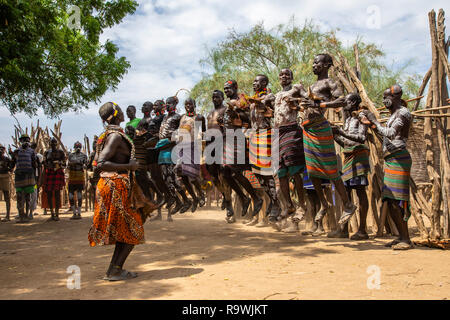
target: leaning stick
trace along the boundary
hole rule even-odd
[[[417,114],[413,113],[414,116],[419,117],[434,117],[439,118],[450,117],[450,113],[442,114]]]
[[[432,108],[428,108],[419,110],[413,112],[413,114],[422,113],[430,111],[436,111],[446,109],[450,109],[450,105],[446,106]]]
[[[407,103],[415,101],[418,101],[422,99],[423,98],[424,98],[423,94],[422,96],[420,96],[410,99],[404,101]],[[379,111],[384,110],[387,108],[384,106],[376,109]]]
[[[52,134],[59,143],[65,154],[68,155],[67,149],[65,147],[61,141],[60,137],[59,137],[53,132],[54,131],[50,129],[50,130]]]

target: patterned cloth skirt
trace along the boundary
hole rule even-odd
[[[382,193],[382,198],[387,198],[397,200],[409,201],[409,181],[412,163],[412,159],[410,154],[406,148],[402,150],[396,151],[385,156],[383,188]]]
[[[254,131],[251,135],[249,141],[249,161],[253,172],[257,174],[268,176],[272,176],[273,174],[272,163],[271,159],[272,153],[271,155],[272,138],[271,129],[260,129]]]
[[[200,146],[193,142],[186,144],[181,143],[176,147],[181,149],[179,153],[180,157],[177,164],[176,169],[177,174],[182,176],[186,176],[191,179],[200,179],[200,167],[201,151]]]
[[[15,188],[25,188],[33,186],[36,184],[35,175],[33,171],[20,171],[16,170],[15,173]]]
[[[368,179],[367,177],[370,172],[369,154],[369,150],[367,146],[363,145],[356,145],[358,146],[348,147],[343,149],[344,158],[342,172],[342,179],[346,187],[350,188],[360,186],[368,186]]]
[[[71,185],[71,184],[76,185],[84,185],[85,181],[84,171],[76,170],[69,170],[69,175],[68,184]]]
[[[240,170],[251,170],[251,167],[249,163],[248,140],[246,138],[243,143],[240,143],[240,139],[234,138],[234,141],[227,141],[226,137],[225,135],[223,146],[224,152],[223,156],[224,166],[229,166],[234,168],[238,168]],[[240,128],[236,130],[241,130]]]
[[[279,136],[278,149],[280,156],[280,168],[296,166],[301,167],[302,172],[305,165],[305,157],[303,143],[303,129],[297,124],[292,125],[279,127]],[[274,142],[275,145],[277,142]]]
[[[97,185],[95,209],[94,213],[93,222],[88,234],[90,246],[103,245],[111,245],[120,242],[135,245],[145,243],[143,223],[141,214],[136,210],[131,208],[131,202],[129,197],[130,181],[127,174],[108,173],[108,175],[102,175]]]
[[[333,135],[329,122],[322,116],[313,119],[304,121],[302,125],[304,129],[303,138],[306,166],[309,176],[323,179],[336,180],[340,178],[338,168],[338,164]]]
[[[65,186],[65,178],[63,169],[59,169],[55,170],[51,169],[46,169],[44,177],[44,189],[47,191],[58,191],[62,190]]]

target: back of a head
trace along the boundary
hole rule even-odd
[[[99,114],[102,120],[105,121],[109,121],[108,119],[115,113],[114,105],[112,102],[108,102],[104,104],[99,108]]]

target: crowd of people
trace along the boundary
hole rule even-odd
[[[85,184],[85,170],[89,167],[88,156],[82,152],[82,145],[79,141],[74,144],[73,149],[68,155],[58,147],[58,139],[52,138],[50,142],[50,148],[42,154],[36,152],[36,143],[31,141],[30,137],[26,134],[22,134],[19,138],[20,146],[13,152],[10,148],[7,154],[5,146],[0,145],[0,188],[3,192],[4,199],[6,203],[6,216],[0,221],[5,222],[11,221],[10,173],[14,170],[14,185],[16,196],[18,213],[16,223],[26,223],[32,221],[38,204],[39,193],[41,197],[41,205],[46,216],[50,210],[50,217],[47,221],[59,221],[59,212],[62,206],[61,199],[61,192],[66,186],[67,181],[70,209],[73,213],[72,220],[81,219],[81,209]],[[66,180],[66,171],[69,175]]]
[[[386,125],[381,125],[373,114],[361,106],[361,99],[357,92],[344,95],[339,85],[327,75],[333,60],[327,53],[315,56],[312,69],[318,80],[307,89],[301,83],[293,84],[293,72],[289,69],[280,70],[279,79],[282,90],[277,93],[270,92],[268,76],[262,74],[255,76],[252,95],[239,92],[237,80],[226,81],[223,88],[210,93],[214,108],[205,116],[196,113],[196,102],[191,97],[184,101],[185,114],[181,115],[177,112],[178,98],[174,96],[153,102],[145,102],[142,107],[143,119],[137,118],[135,106],[129,106],[125,112],[130,121],[122,128],[121,123],[125,121],[125,115],[117,104],[109,102],[100,107],[99,114],[105,126],[105,130],[94,143],[95,150],[89,158],[80,151],[82,144],[74,144],[75,151],[67,158],[55,145],[43,155],[44,175],[43,186],[50,208],[52,220],[58,220],[58,209],[53,210],[53,199],[59,209],[59,190],[64,184],[63,166],[69,166],[69,196],[75,219],[79,218],[84,180],[83,170],[90,165],[93,171],[92,183],[96,188],[95,212],[89,235],[90,245],[115,244],[115,251],[105,278],[112,281],[132,278],[138,275],[122,268],[125,260],[135,245],[143,243],[145,218],[133,202],[135,192],[142,192],[145,198],[158,213],[153,219],[161,219],[161,209],[164,205],[168,210],[168,220],[172,222],[172,215],[196,210],[205,205],[205,193],[202,187],[205,181],[211,181],[223,197],[222,209],[226,211],[226,222],[234,224],[236,215],[250,216],[247,225],[262,225],[258,218],[264,202],[259,189],[264,190],[269,200],[265,215],[272,228],[282,232],[299,232],[299,223],[305,216],[308,201],[314,213],[314,227],[302,234],[320,235],[325,233],[322,222],[330,206],[324,191],[324,186],[333,185],[336,196],[341,198],[343,206],[338,230],[328,233],[329,238],[349,238],[348,223],[358,207],[360,216],[359,230],[350,237],[356,241],[369,239],[366,229],[368,205],[367,187],[369,183],[369,149],[366,143],[369,126],[383,138],[384,165],[383,206],[389,213],[399,232],[399,237],[386,245],[399,251],[412,248],[407,223],[409,216],[409,178],[412,161],[406,145],[412,117],[402,97],[402,89],[398,84],[388,88],[383,94],[384,105],[391,113]],[[12,153],[11,162],[6,161],[3,149],[1,178],[15,166],[15,178],[20,222],[26,221],[35,207],[35,198],[38,161],[27,136],[21,136],[21,148]],[[342,127],[331,125],[324,113],[329,108],[342,108],[344,121]],[[343,163],[340,167],[335,142],[342,147]],[[236,193],[235,201],[240,201],[239,213],[233,205],[232,190]],[[7,191],[2,179],[0,183],[7,199]],[[292,184],[297,201],[292,200]],[[352,190],[356,190],[357,200],[352,198]],[[77,192],[78,205],[72,200]]]

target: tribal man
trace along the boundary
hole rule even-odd
[[[148,131],[149,123],[144,120],[139,123],[135,132],[132,138],[135,146],[136,154],[136,159],[139,165],[138,170],[135,171],[136,179],[144,194],[148,200],[153,200],[153,196],[151,193],[151,189],[157,196],[157,200],[158,206],[162,206],[165,202],[162,194],[150,178],[148,170],[147,151],[148,143],[152,136]]]
[[[53,137],[50,142],[50,146],[51,148],[44,153],[44,163],[45,173],[43,186],[47,196],[48,204],[51,212],[51,216],[48,221],[59,221],[59,210],[61,206],[61,191],[65,186],[64,165],[65,167],[66,158],[65,154],[62,150],[58,148],[58,141]]]
[[[313,65],[313,73],[318,76],[318,81],[309,88],[308,92],[302,89],[302,97],[307,98],[302,101],[301,106],[305,108],[305,119],[302,124],[306,166],[310,177],[321,202],[321,208],[316,217],[316,221],[322,219],[325,215],[329,206],[321,186],[321,179],[327,179],[332,181],[344,205],[344,211],[341,217],[340,223],[344,223],[349,220],[357,208],[348,197],[343,181],[339,174],[337,158],[331,126],[324,116],[324,112],[326,108],[337,108],[345,106],[345,99],[341,90],[338,86],[336,82],[329,78],[328,72],[333,63],[330,55],[326,54],[320,54],[315,57]]]
[[[146,121],[144,122],[150,123],[150,122],[152,119],[151,115],[154,108],[154,106],[152,102],[148,101],[144,103],[141,110],[144,115],[144,117],[139,121],[141,122]],[[139,124],[139,122],[138,121],[135,128],[137,128],[137,124]]]
[[[103,279],[111,281],[125,280],[137,277],[137,274],[123,269],[125,261],[135,245],[145,243],[142,215],[132,206],[129,193],[131,188],[130,171],[136,170],[138,165],[134,157],[134,147],[132,142],[124,133],[119,124],[124,121],[124,114],[118,105],[113,102],[109,102],[100,107],[99,114],[102,120],[107,123],[106,130],[98,139],[96,157],[94,161],[94,169],[99,172],[100,178],[97,187],[97,194],[93,222],[88,234],[89,243],[91,247],[98,245],[115,245],[115,249],[108,269]]]
[[[177,112],[177,105],[179,101],[177,96],[166,98],[167,112],[161,124],[159,135],[159,140],[155,148],[159,150],[158,160],[162,173],[163,178],[166,183],[169,190],[169,199],[167,205],[168,211],[169,209],[168,221],[172,221],[171,215],[172,215],[178,212],[183,213],[187,211],[191,207],[192,203],[187,197],[184,189],[177,179],[174,169],[175,165],[172,160],[172,150],[176,143],[171,139],[175,137],[175,133],[179,126],[181,117]],[[179,199],[178,194],[183,198],[183,202]],[[169,208],[175,203],[175,207],[173,209]]]
[[[11,205],[10,194],[10,174],[14,167],[14,164],[12,160],[6,153],[6,148],[0,144],[0,191],[3,191],[3,193],[6,205],[6,216],[0,221],[5,222],[10,221],[10,209]]]
[[[68,163],[67,163],[69,171],[68,188],[70,206],[73,213],[73,215],[70,219],[72,220],[81,219],[81,213],[83,190],[85,186],[85,176],[84,171],[87,165],[87,156],[81,151],[82,145],[78,140],[74,145],[74,151],[68,155]],[[75,192],[77,197],[77,204],[75,204],[75,200],[74,198]]]
[[[251,126],[249,117],[248,102],[243,94],[238,94],[238,83],[234,80],[229,80],[224,85],[224,91],[226,95],[230,100],[226,109],[223,122],[225,131],[224,138],[224,151],[223,164],[225,177],[230,187],[235,191],[241,202],[242,206],[242,216],[246,215],[251,201],[243,192],[241,188],[242,186],[251,197],[253,201],[253,208],[252,217],[256,216],[262,208],[263,200],[257,194],[251,183],[242,173],[246,170],[252,170],[249,164],[247,143],[245,139],[244,130]],[[227,212],[227,221],[232,224],[235,220],[233,212]],[[227,137],[232,136],[234,141],[228,141]],[[240,142],[241,138],[244,143]]]
[[[367,118],[371,124],[375,125],[375,129],[383,138],[384,168],[384,183],[382,191],[383,205],[382,211],[387,210],[392,218],[400,234],[399,238],[386,245],[396,250],[406,250],[413,247],[409,235],[407,222],[410,216],[409,191],[410,191],[409,184],[412,162],[411,156],[407,149],[407,141],[412,120],[411,114],[406,107],[406,103],[402,98],[402,89],[399,85],[395,85],[385,91],[383,100],[384,104],[391,114],[387,122],[385,127],[379,123],[374,114],[367,112]]]
[[[136,129],[137,127],[137,126],[141,120],[142,119],[136,118],[136,107],[132,105],[130,105],[126,110],[127,117],[131,120],[125,125],[125,127],[130,126],[131,126]],[[147,101],[146,103],[148,103]]]
[[[277,195],[276,184],[273,176],[274,172],[272,165],[272,138],[271,119],[273,116],[273,110],[262,102],[270,92],[268,88],[269,80],[266,75],[257,75],[254,80],[253,84],[254,96],[250,98],[250,116],[252,131],[251,129],[249,140],[249,159],[253,172],[269,197],[270,201],[266,215],[268,215],[270,223],[275,223],[280,212],[280,207]],[[256,225],[256,227],[263,227],[267,224],[263,220],[258,222],[258,214],[246,225]]]
[[[369,149],[365,144],[367,137],[368,126],[359,120],[359,112],[361,100],[360,96],[356,93],[351,93],[345,97],[346,105],[343,109],[344,113],[344,128],[332,127],[335,141],[343,147],[344,158],[342,172],[342,180],[343,180],[350,198],[352,197],[352,189],[356,190],[359,202],[360,223],[358,232],[351,236],[350,240],[365,240],[369,239],[366,229],[366,222],[368,207],[368,200],[366,191],[366,187],[369,183],[367,177],[370,171],[369,154]],[[330,233],[327,237],[348,238],[348,222],[342,226],[342,229]]]
[[[205,155],[207,164],[206,165],[207,170],[211,177],[214,184],[221,193],[223,197],[222,208],[227,210],[227,215],[234,216],[231,194],[231,189],[225,179],[222,166],[223,162],[223,138],[222,140],[222,145],[218,144],[220,146],[219,151],[215,149],[211,150],[211,153]],[[223,120],[226,108],[224,104],[224,93],[219,90],[215,90],[212,95],[212,100],[214,108],[207,116],[207,127],[210,134],[212,130],[218,130],[223,135],[224,130],[223,127]],[[212,136],[210,141],[206,141],[206,145],[207,147],[215,142],[215,136]],[[213,159],[209,161],[208,157]],[[215,161],[212,164],[211,161]]]
[[[285,201],[285,208],[282,213],[281,218],[285,220],[289,217],[291,217],[286,225],[281,221],[276,225],[279,230],[285,225],[284,232],[298,232],[298,223],[302,220],[306,210],[303,182],[301,175],[305,167],[305,158],[303,146],[303,135],[302,130],[297,121],[299,105],[289,99],[295,96],[299,97],[303,87],[299,84],[292,86],[293,76],[291,69],[282,69],[279,74],[279,81],[283,89],[273,97],[273,95],[266,100],[273,100],[274,108],[274,128],[278,129],[278,140],[274,142],[278,145],[279,159],[279,168],[277,173],[280,183],[281,192]],[[298,214],[290,195],[289,183],[290,177],[294,177],[295,184],[300,207]]]
[[[36,155],[34,151],[30,146],[30,139],[28,135],[22,134],[18,141],[22,144],[13,154],[13,164],[15,167],[15,184],[17,200],[17,207],[19,215],[19,219],[16,223],[25,223],[29,221],[28,217],[31,206],[31,195],[35,190],[36,186],[35,175],[35,171],[37,166],[36,159]]]
[[[164,195],[164,203],[174,202],[175,198],[171,195],[168,187],[162,176],[160,168],[158,164],[158,153],[156,149],[154,149],[159,140],[159,133],[162,122],[164,118],[165,110],[166,106],[164,100],[156,100],[153,106],[153,110],[155,115],[148,123],[148,128],[149,138],[146,143],[147,144],[146,155],[147,162],[151,180],[159,191],[161,193]],[[161,220],[162,216],[161,207],[158,208],[158,214],[151,220]],[[148,120],[149,119],[143,119],[141,123]]]
[[[203,135],[206,130],[205,118],[201,115],[196,114],[196,104],[194,99],[188,98],[185,102],[185,106],[186,114],[181,117],[178,132],[178,140],[177,149],[181,149],[179,162],[176,167],[175,170],[181,178],[186,189],[192,197],[193,201],[191,211],[195,212],[198,206],[203,207],[206,203],[204,194],[201,188],[200,181],[201,176],[200,167],[200,163],[202,147],[202,139]],[[197,191],[197,193],[195,192],[193,186]]]

